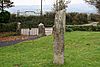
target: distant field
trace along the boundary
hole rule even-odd
[[[53,62],[53,37],[51,36],[43,37],[35,40],[23,42],[15,45],[4,47],[0,47],[0,67],[100,67],[100,32],[81,32],[75,31],[77,32],[69,32],[65,33],[65,61],[64,65],[54,65]]]

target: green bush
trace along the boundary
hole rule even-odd
[[[39,23],[43,23],[45,26],[46,27],[52,27],[54,24],[54,14],[45,14],[47,15],[39,16],[20,16],[16,17],[16,15],[11,15],[10,22],[21,22],[22,24],[22,28],[28,28],[30,27],[35,28],[33,27],[38,27]]]
[[[40,23],[42,23],[46,26],[44,27],[52,27],[54,24],[55,13],[51,12],[49,12],[47,13],[42,16],[16,16],[16,14],[11,14],[10,21],[11,22],[21,22],[22,24],[22,28],[36,27],[38,27],[39,22]],[[66,25],[76,25],[87,24],[93,22],[99,22],[100,21],[99,17],[100,19],[100,15],[95,14],[91,14],[88,16],[87,14],[83,13],[66,13]],[[100,23],[99,24],[100,26]]]
[[[100,31],[100,26],[99,25],[97,26],[77,26],[71,25],[73,26],[66,26],[66,31],[70,32],[69,31],[71,30],[76,31]]]
[[[9,23],[10,19],[10,13],[7,11],[3,11],[5,12],[1,12],[0,15],[0,23]]]
[[[0,32],[16,32],[17,27],[17,23],[0,23]]]
[[[74,30],[71,28],[67,28],[66,31],[68,32],[72,32]]]

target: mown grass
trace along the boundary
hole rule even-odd
[[[28,41],[24,42],[11,46],[4,47],[0,47],[0,67],[100,67],[100,32],[69,32],[65,33],[65,61],[64,65],[57,65],[53,64],[53,37],[51,36],[43,37],[36,40]]]

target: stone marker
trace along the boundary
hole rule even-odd
[[[19,21],[17,24],[17,35],[21,35],[21,23]]]
[[[64,64],[64,37],[65,23],[65,5],[63,0],[57,0],[56,2],[57,2],[56,4],[56,8],[55,21],[53,29],[54,43],[54,59],[53,63],[58,64]]]
[[[38,35],[41,36],[45,36],[45,29],[44,24],[40,23],[38,27]]]

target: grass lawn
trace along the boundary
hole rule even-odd
[[[65,64],[63,65],[54,65],[53,62],[53,37],[51,36],[43,37],[36,40],[23,42],[15,45],[4,47],[0,47],[0,67],[100,67],[100,32],[68,32],[66,33],[65,34]]]

